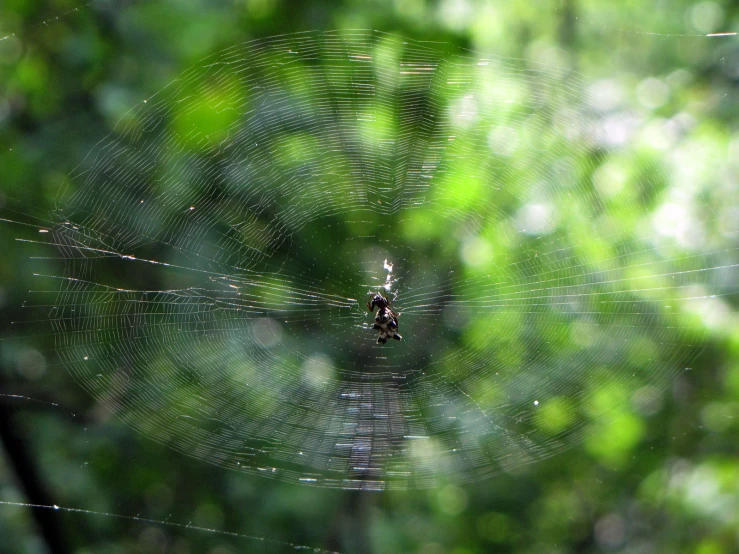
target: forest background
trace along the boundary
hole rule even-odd
[[[131,430],[87,395],[54,356],[60,335],[38,331],[27,308],[33,273],[61,274],[63,269],[43,245],[15,240],[34,237],[28,229],[7,222],[0,225],[0,414],[4,439],[0,454],[0,502],[36,503],[82,510],[31,509],[0,503],[0,551],[7,553],[48,552],[197,552],[290,551],[292,544],[349,552],[411,552],[465,554],[488,552],[596,552],[728,554],[739,549],[739,339],[735,271],[733,287],[695,318],[698,358],[663,390],[635,391],[630,410],[586,439],[545,460],[474,482],[364,495],[262,479],[189,458]],[[460,47],[578,74],[575,87],[599,94],[618,116],[638,121],[628,144],[656,166],[675,164],[706,190],[705,197],[726,199],[712,222],[728,231],[736,253],[737,192],[739,188],[739,42],[736,36],[706,36],[739,29],[739,7],[730,1],[604,2],[589,0],[512,1],[456,0],[343,0],[339,2],[284,0],[90,2],[7,0],[0,5],[0,171],[2,218],[33,224],[53,211],[60,184],[130,109],[208,55],[245,41],[300,31],[339,29],[375,29],[450,49]],[[167,526],[166,521],[208,528],[244,536]],[[439,248],[431,264],[443,264],[448,253]],[[667,180],[654,205],[676,184]],[[626,211],[621,226],[633,225],[633,212]],[[672,136],[666,122],[685,124]],[[331,252],[330,235],[317,251]],[[555,363],[568,366],[566,349]],[[155,521],[109,517],[109,513]],[[648,369],[648,356],[635,362]]]

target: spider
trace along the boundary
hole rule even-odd
[[[379,331],[377,342],[379,344],[385,344],[389,337],[400,341],[402,338],[398,332],[398,319],[399,315],[390,308],[391,301],[379,292],[375,293],[371,301],[367,303],[368,310],[372,313],[377,308],[377,312],[373,329]]]

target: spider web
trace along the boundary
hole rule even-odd
[[[78,167],[59,196],[53,224],[41,231],[65,263],[62,274],[39,277],[51,284],[31,294],[31,307],[54,328],[58,356],[81,386],[133,428],[156,441],[208,463],[288,481],[343,488],[427,487],[488,477],[562,452],[632,403],[635,394],[661,391],[697,356],[705,317],[722,295],[735,294],[735,233],[710,224],[723,199],[687,183],[673,199],[667,195],[670,167],[640,161],[616,137],[628,122],[600,111],[577,74],[370,31],[297,33],[239,44],[202,61],[128,113]],[[379,345],[365,302],[380,289],[392,298],[404,341]],[[626,162],[639,168],[639,174],[623,175]]]

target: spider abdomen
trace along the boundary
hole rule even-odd
[[[373,329],[378,331],[378,336],[377,343],[381,344],[385,344],[388,338],[393,338],[396,340],[402,340],[401,335],[397,333],[398,327],[398,315],[390,307],[391,301],[378,293],[367,304],[368,311],[372,312],[377,308]]]

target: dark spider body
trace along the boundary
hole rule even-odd
[[[378,330],[378,336],[377,343],[381,344],[385,344],[388,338],[393,338],[397,340],[402,340],[401,336],[398,332],[398,319],[399,315],[390,308],[391,301],[378,292],[373,297],[371,301],[367,303],[368,311],[373,312],[377,308],[373,329]]]

